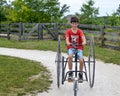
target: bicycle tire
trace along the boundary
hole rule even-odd
[[[91,88],[94,86],[95,72],[95,54],[94,41],[94,37],[91,37],[90,40],[89,51],[88,58],[88,62],[89,76],[89,84]]]
[[[61,40],[60,42],[60,36],[58,36],[58,46],[56,59],[57,65],[57,86],[59,89],[60,85],[60,70],[61,68],[60,69],[61,65],[60,67],[61,61],[61,48],[60,44]]]
[[[73,91],[74,89],[74,96],[77,96],[78,84],[77,86],[78,82],[76,79],[74,82]]]

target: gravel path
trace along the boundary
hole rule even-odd
[[[96,75],[94,88],[91,89],[89,86],[88,82],[84,82],[81,84],[79,84],[79,89],[78,93],[79,95],[77,96],[120,96],[120,66],[111,64],[105,64],[104,62],[98,61],[96,63]],[[56,53],[51,51],[47,51],[29,50],[16,49],[8,48],[4,48],[0,47],[0,53],[1,55],[5,55],[17,57],[33,60],[41,62],[51,71],[53,79],[53,84],[51,85],[51,89],[47,92],[42,93],[38,93],[37,96],[73,96],[73,84],[71,83],[65,82],[65,84],[60,86],[60,87],[58,90],[56,83],[56,70],[55,59]],[[67,55],[65,54],[64,54],[62,55]]]

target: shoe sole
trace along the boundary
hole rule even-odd
[[[83,83],[83,80],[78,80],[78,83]]]
[[[68,79],[68,82],[73,82],[75,80]]]

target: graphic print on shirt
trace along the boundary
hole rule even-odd
[[[77,44],[78,42],[78,40],[79,36],[75,35],[77,36],[74,35],[71,35],[72,43]]]

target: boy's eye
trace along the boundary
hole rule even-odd
[[[72,24],[79,24],[76,22],[72,22]]]

